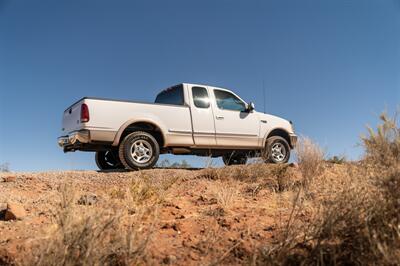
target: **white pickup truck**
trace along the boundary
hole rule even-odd
[[[245,164],[248,157],[263,157],[266,162],[279,163],[285,163],[289,160],[290,150],[294,148],[297,139],[291,122],[275,116],[254,111],[254,103],[248,104],[233,92],[226,89],[203,85],[183,83],[169,88],[159,93],[154,103],[114,100],[88,97],[82,98],[64,111],[62,126],[63,136],[58,138],[58,144],[66,152],[78,150],[96,152],[96,163],[101,170],[114,169],[126,169],[133,170],[151,168],[156,164],[160,154],[167,153],[217,157],[222,156],[223,161],[226,165],[237,164]]]

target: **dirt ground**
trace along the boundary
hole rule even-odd
[[[0,221],[0,261],[4,264],[29,264],[34,260],[35,248],[39,247],[39,253],[44,251],[43,246],[52,245],[51,239],[57,226],[57,217],[62,205],[64,187],[68,186],[75,216],[79,217],[85,213],[109,211],[122,219],[138,213],[138,210],[146,208],[147,215],[135,216],[136,230],[140,226],[143,230],[137,234],[146,236],[145,248],[141,252],[140,261],[149,265],[166,264],[183,265],[236,264],[250,264],[272,242],[281,228],[285,226],[291,211],[296,190],[288,188],[295,186],[300,171],[294,166],[279,166],[260,164],[262,165],[233,166],[216,169],[187,170],[179,169],[156,169],[137,172],[114,172],[74,171],[31,173],[1,173],[0,178],[15,176],[16,181],[0,182],[0,203],[11,202],[21,204],[26,211],[26,216],[20,220]]]

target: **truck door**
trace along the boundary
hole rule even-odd
[[[243,147],[250,148],[258,146],[260,124],[257,112],[250,112],[246,111],[246,105],[244,101],[229,91],[217,88],[213,88],[213,99],[212,103],[214,108],[216,136],[217,145],[225,147]]]
[[[216,146],[215,130],[213,110],[211,104],[208,88],[205,86],[196,86],[192,85],[194,86],[189,87],[190,107],[192,119],[193,130],[193,134],[194,142],[196,146]]]

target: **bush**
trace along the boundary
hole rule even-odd
[[[310,184],[315,177],[321,173],[323,160],[324,158],[324,153],[322,149],[315,143],[310,139],[306,137],[301,137],[298,142],[296,149],[296,154],[300,170],[302,174],[303,178],[303,187],[308,188]]]
[[[308,202],[311,206],[306,211],[304,206],[295,201],[292,214],[286,227],[280,233],[275,244],[267,247],[263,250],[261,262],[291,265],[305,264],[318,265],[371,265],[400,265],[400,187],[399,154],[400,134],[395,119],[390,119],[384,113],[381,117],[382,124],[378,126],[377,133],[369,128],[369,137],[361,137],[365,148],[364,160],[360,163],[355,171],[349,171],[333,180],[322,177],[318,178],[318,185],[332,188],[326,193]],[[307,142],[300,145],[299,166],[305,176],[313,176],[317,171],[320,165],[321,153]],[[312,187],[314,193],[318,195],[319,187]],[[308,212],[307,219],[300,215],[295,215]]]
[[[380,117],[382,122],[377,128],[376,132],[370,127],[368,127],[368,136],[361,136],[363,146],[365,149],[365,153],[364,160],[369,163],[381,169],[390,168],[400,165],[400,129],[398,125],[398,118],[397,113],[393,118],[389,118],[385,112]]]
[[[336,156],[336,155],[332,157],[328,159],[327,158],[327,162],[335,164],[342,164],[346,163],[346,157],[344,156]]]
[[[7,162],[5,163],[0,164],[0,172],[10,172],[9,162],[8,164]]]

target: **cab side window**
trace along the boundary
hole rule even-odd
[[[219,109],[226,110],[241,111],[245,111],[246,109],[245,103],[233,94],[229,92],[221,90],[214,90],[214,93],[216,100],[217,105]]]
[[[192,87],[192,93],[194,105],[199,108],[209,108],[210,104],[210,102],[208,94],[206,88],[202,87]]]

